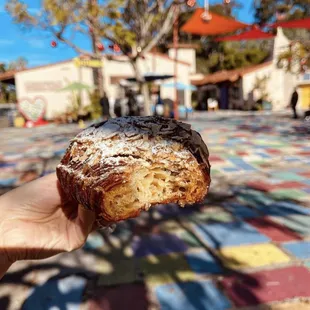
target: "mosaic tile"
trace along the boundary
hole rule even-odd
[[[233,223],[213,224],[208,225],[206,224],[194,225],[194,229],[200,237],[201,236],[206,243],[213,248],[220,248],[228,246],[233,246],[247,244],[251,244],[267,242],[269,241],[269,238],[259,233],[256,229],[249,225],[243,222],[231,222]]]
[[[286,217],[278,216],[272,216],[271,218],[275,221],[280,223],[292,230],[298,234],[304,237],[306,237],[310,236],[310,217],[308,216],[297,214],[299,215],[290,215]]]
[[[222,283],[228,295],[236,306],[241,307],[252,306],[270,302],[279,301],[300,297],[310,297],[310,286],[308,285],[310,281],[310,272],[306,267],[290,267],[253,273],[247,275],[243,275],[228,277],[223,280]]]
[[[177,236],[190,248],[201,248],[203,246],[199,240],[193,235],[190,233],[186,231],[179,233],[177,233]]]
[[[150,256],[143,258],[139,260],[139,264],[142,273],[146,282],[150,285],[156,285],[184,281],[191,281],[196,279],[196,275],[192,270],[183,255],[173,254],[168,255]]]
[[[247,219],[246,222],[253,226],[261,233],[265,235],[275,242],[286,242],[295,240],[299,240],[302,238],[295,233],[289,229],[284,226],[272,221],[267,218],[255,218],[251,219]]]
[[[260,215],[254,210],[250,208],[240,204],[232,202],[233,203],[228,202],[230,203],[225,203],[222,205],[226,208],[225,209],[232,213],[235,217],[242,219],[249,218],[254,218]]]
[[[231,305],[227,298],[221,293],[211,281],[203,281],[199,282],[198,281],[194,282],[176,283],[160,286],[156,288],[156,295],[160,305],[160,309],[165,310],[199,310],[197,309],[206,310],[222,310],[229,309]]]
[[[186,245],[181,239],[174,235],[166,233],[161,233],[157,234],[140,237],[136,237],[132,243],[132,247],[135,256],[140,257],[151,255],[158,255],[172,253],[174,252],[179,253],[184,252],[188,249]]]
[[[281,180],[294,181],[300,181],[304,180],[304,177],[299,175],[295,173],[289,172],[274,172],[272,176],[276,178],[283,179]]]
[[[199,274],[218,274],[223,272],[223,271],[219,264],[213,256],[205,250],[201,250],[201,251],[190,252],[185,254],[185,257],[189,265],[193,271]]]
[[[215,210],[210,210],[209,212],[208,207],[206,209],[201,211],[201,212],[193,214],[185,218],[185,220],[193,221],[195,223],[209,223],[209,224],[218,222],[222,223],[223,222],[230,222],[234,221],[233,217],[228,213],[223,210],[219,209]]]
[[[117,285],[127,283],[133,283],[141,279],[140,268],[132,258],[126,258],[119,255],[104,255],[96,264],[96,270],[99,276],[97,284],[98,286],[105,285]]]
[[[281,247],[291,254],[295,257],[301,259],[309,259],[310,257],[310,242],[304,241],[302,242],[298,242],[282,244]]]
[[[253,268],[267,266],[277,264],[281,264],[290,262],[290,258],[285,253],[275,246],[271,244],[258,244],[256,245],[247,245],[235,247],[226,247],[219,250],[219,254],[224,264],[228,267],[233,269],[248,268]]]
[[[276,199],[290,199],[298,201],[302,201],[307,195],[303,192],[299,190],[293,189],[289,189],[291,190],[276,190],[272,191],[271,195]]]
[[[145,285],[141,283],[132,283],[109,287],[100,287],[96,289],[90,296],[92,297],[87,303],[85,310],[109,310],[107,309],[116,310],[122,310],[126,309],[143,310],[149,309],[150,305],[150,302],[148,298],[148,291]]]
[[[65,278],[52,280],[48,281],[42,285],[35,287],[30,294],[23,305],[21,310],[30,310],[63,309],[77,310],[80,308],[80,304],[82,300],[82,296],[86,283],[86,279],[82,278],[73,275]]]

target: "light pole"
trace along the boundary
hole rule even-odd
[[[174,113],[174,117],[177,121],[179,119],[178,102],[178,91],[177,86],[178,76],[177,78],[178,72],[178,51],[179,35],[178,31],[179,17],[180,9],[178,4],[176,4],[175,7],[175,18],[173,28],[173,39],[174,57],[174,72],[175,92],[175,98],[173,106]]]

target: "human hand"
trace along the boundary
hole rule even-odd
[[[0,201],[0,262],[10,264],[18,260],[31,259],[43,259],[57,254],[63,252],[68,252],[80,248],[85,242],[94,225],[95,217],[94,213],[86,210],[80,205],[64,196],[55,173],[49,175],[26,184],[1,196]]]

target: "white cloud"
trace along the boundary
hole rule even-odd
[[[12,45],[14,42],[14,40],[4,39],[0,39],[0,46],[3,45]]]

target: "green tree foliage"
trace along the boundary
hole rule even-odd
[[[0,82],[0,103],[7,103],[16,102],[16,93],[15,86],[6,84],[7,83]],[[22,70],[26,68],[27,66],[28,61],[24,57],[20,57],[8,63],[0,63],[0,74],[8,71],[17,70]]]
[[[255,18],[257,23],[264,25],[275,22],[279,19],[285,21],[301,19],[310,16],[310,4],[309,0],[261,0],[255,2]],[[278,63],[279,67],[283,68],[288,71],[298,74],[306,70],[310,67],[310,32],[305,29],[284,29],[285,35],[291,40],[293,40],[292,44],[279,56]]]
[[[171,29],[174,19],[174,11],[175,7],[185,3],[185,0],[107,0],[103,1],[95,0],[42,0],[41,9],[39,14],[31,14],[26,4],[24,4],[19,0],[8,0],[6,7],[17,23],[25,27],[34,27],[42,29],[49,32],[59,41],[66,44],[75,50],[79,54],[87,55],[94,58],[100,58],[100,49],[97,44],[104,38],[109,39],[112,43],[117,44],[120,49],[129,59],[133,67],[137,80],[143,88],[146,104],[145,110],[148,115],[149,113],[147,86],[144,79],[138,64],[138,59],[157,45],[161,38]],[[77,32],[82,33],[91,40],[92,51],[84,50],[70,37]],[[103,81],[102,70],[94,70],[94,75],[96,84],[101,94],[103,93]]]
[[[291,20],[298,19],[306,17],[310,15],[310,5],[309,0],[255,0],[255,18],[256,22],[262,25],[272,22],[276,21],[277,16],[281,15],[286,20]]]

